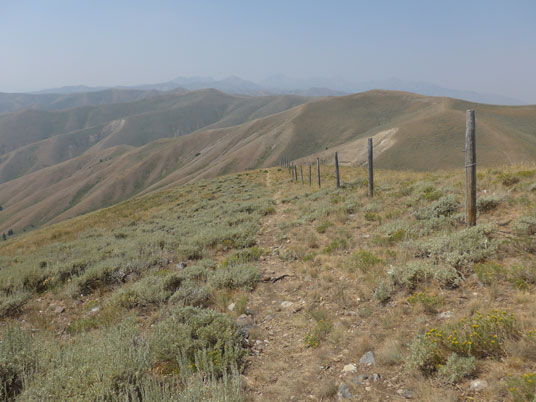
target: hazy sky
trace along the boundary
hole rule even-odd
[[[518,1],[432,1],[372,1],[285,1],[267,0],[229,1],[41,0],[0,0],[0,91],[26,91],[66,85],[123,85],[162,82],[181,76],[200,75],[221,78],[234,74],[246,79],[259,80],[276,73],[282,73],[292,77],[337,76],[356,82],[394,78],[431,82],[445,87],[498,93],[536,104],[536,0]]]

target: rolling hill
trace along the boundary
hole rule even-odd
[[[343,165],[359,165],[365,162],[365,142],[367,137],[374,137],[376,166],[387,169],[437,170],[463,167],[464,154],[465,109],[476,109],[478,164],[482,167],[536,160],[536,106],[505,107],[470,103],[450,98],[427,97],[404,92],[374,91],[341,97],[313,100],[297,97],[251,97],[227,95],[212,89],[180,95],[168,94],[131,103],[99,106],[89,111],[85,108],[59,112],[62,120],[53,120],[60,129],[78,128],[58,135],[49,130],[49,137],[26,145],[2,156],[0,160],[0,204],[5,208],[0,214],[0,230],[30,228],[71,217],[124,200],[135,195],[232,172],[253,168],[275,166],[282,157],[306,163],[319,157],[331,163],[333,152],[338,151]]]
[[[143,99],[135,102],[83,107],[59,111],[27,110],[8,114],[0,115],[0,182],[8,181],[29,173],[73,158],[91,149],[94,152],[117,145],[141,146],[161,138],[177,137],[202,129],[232,126],[250,120],[267,116],[306,102],[309,98],[297,96],[275,96],[261,97],[233,96],[214,90],[203,90],[189,93],[168,93]]]

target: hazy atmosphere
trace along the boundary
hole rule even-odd
[[[105,86],[136,85],[169,81],[177,77],[205,76],[221,79],[233,75],[260,83],[278,73],[293,79],[317,78],[314,82],[349,92],[369,86],[395,80],[432,83],[441,87],[502,95],[523,103],[536,103],[536,3],[532,1],[455,1],[450,2],[400,1],[359,2],[279,1],[262,2],[240,1],[154,1],[22,1],[1,0],[0,5],[0,46],[3,55],[0,67],[0,92],[38,91],[47,88],[71,85]]]

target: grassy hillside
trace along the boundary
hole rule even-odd
[[[464,175],[462,170],[426,173],[377,170],[375,199],[368,198],[365,169],[342,167],[343,188],[334,188],[333,167],[322,165],[322,189],[292,182],[285,169],[275,168],[243,172],[144,195],[118,205],[24,234],[17,234],[0,244],[0,336],[0,378],[3,395],[22,400],[45,398],[53,400],[123,399],[136,400],[280,400],[296,399],[335,400],[338,392],[349,392],[354,399],[375,401],[412,399],[421,401],[492,400],[531,401],[536,392],[534,381],[536,316],[534,311],[536,276],[534,253],[536,168],[535,164],[478,170],[478,226],[468,229],[463,224]],[[365,352],[373,352],[376,364],[368,366],[358,363]],[[481,390],[470,389],[473,380],[487,381]]]
[[[0,177],[11,180],[0,185],[0,205],[6,206],[0,217],[0,230],[5,231],[11,228],[17,231],[64,219],[127,199],[134,195],[245,169],[275,166],[282,157],[305,162],[320,158],[331,163],[334,151],[338,151],[342,165],[360,166],[366,162],[366,137],[373,137],[375,146],[375,163],[377,167],[392,169],[433,170],[463,167],[464,155],[465,109],[476,109],[477,129],[477,160],[481,167],[532,161],[536,158],[535,106],[507,107],[475,104],[447,98],[437,98],[393,91],[374,91],[342,97],[317,100],[303,104],[304,97],[235,97],[212,91],[201,91],[177,97],[169,94],[167,100],[159,97],[144,101],[170,106],[166,108],[129,116],[104,125],[58,135],[44,141],[31,144],[0,158]]]
[[[137,199],[24,236],[20,236],[1,245],[0,314],[2,321],[0,351],[0,394],[2,398],[15,397],[19,400],[175,400],[178,395],[185,400],[240,400],[238,369],[242,369],[245,356],[243,335],[236,332],[239,327],[227,312],[226,300],[237,299],[236,317],[244,312],[247,292],[256,286],[260,275],[253,263],[259,256],[259,251],[252,248],[261,217],[273,212],[273,207],[265,186],[262,171],[214,180]]]

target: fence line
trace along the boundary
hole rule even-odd
[[[476,171],[476,133],[475,110],[466,110],[465,152],[466,197],[465,201],[466,223],[467,227],[476,225],[477,211],[476,206],[477,202]],[[372,198],[374,195],[374,164],[373,137],[367,138],[368,156],[368,195]],[[298,182],[297,165],[284,157],[281,161],[281,166],[287,166],[293,181]],[[336,187],[340,189],[340,176],[338,152],[335,152],[334,159],[336,182]],[[321,188],[321,164],[326,164],[326,161],[316,157],[318,187]],[[312,162],[309,160],[309,186],[312,186]],[[305,185],[303,174],[303,162],[300,165],[301,183]]]

